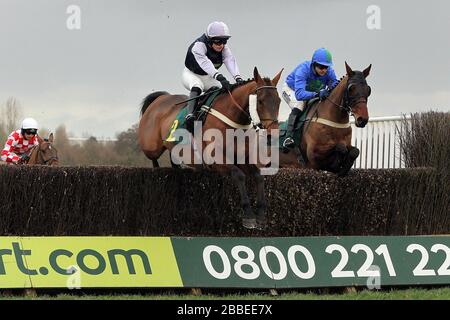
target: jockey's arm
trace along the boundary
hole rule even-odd
[[[295,89],[295,95],[297,100],[300,101],[304,101],[309,100],[317,96],[317,92],[311,92],[306,90],[307,82],[307,78],[304,74],[300,72],[302,70],[299,70],[295,75],[295,83],[294,81]]]
[[[335,73],[334,69],[330,68],[329,73],[329,80],[327,86],[329,88],[333,88],[338,82],[338,80]]]
[[[226,45],[224,48],[222,55],[223,55],[223,61],[227,69],[234,79],[241,77],[239,69],[236,60],[229,47]]]
[[[1,160],[8,163],[13,163],[17,164],[20,159],[20,158],[17,154],[12,151],[14,151],[14,147],[17,143],[13,137],[9,136],[6,143],[4,148],[1,152]]]
[[[207,50],[207,49],[204,43],[200,42],[196,42],[192,48],[192,52],[198,65],[209,75],[212,77],[218,72],[211,60],[206,56]]]

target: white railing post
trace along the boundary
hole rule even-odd
[[[399,136],[403,130],[401,121],[404,119],[404,116],[390,116],[388,117],[379,117],[371,118],[365,128],[357,128],[354,123],[354,120],[351,121],[352,127],[352,145],[356,147],[360,150],[360,157],[355,161],[354,168],[400,168],[404,167],[401,151],[401,146]],[[410,118],[408,115],[406,119]]]

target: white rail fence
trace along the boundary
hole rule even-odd
[[[352,145],[356,147],[360,150],[360,155],[355,161],[354,168],[361,168],[365,169],[370,168],[404,168],[403,156],[400,151],[401,149],[399,136],[402,130],[402,124],[403,116],[392,116],[390,117],[381,117],[371,118],[365,128],[357,128],[352,121]]]

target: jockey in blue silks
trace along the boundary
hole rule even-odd
[[[283,143],[283,147],[288,148],[293,148],[295,144],[293,139],[295,124],[305,106],[307,101],[314,98],[319,97],[321,101],[326,99],[329,94],[329,88],[334,87],[338,81],[334,72],[331,53],[326,48],[319,48],[314,53],[311,61],[306,61],[297,66],[288,76],[283,86],[283,98],[292,110],[289,116],[288,120],[286,138]]]

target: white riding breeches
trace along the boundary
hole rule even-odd
[[[302,111],[303,111],[305,103],[305,101],[299,101],[297,100],[295,95],[295,91],[290,88],[286,83],[284,83],[282,89],[282,96],[285,101],[289,106],[292,109],[296,108],[301,110]]]
[[[209,75],[199,75],[194,73],[185,67],[182,74],[182,83],[185,88],[190,91],[193,87],[197,87],[201,89],[203,92],[213,87],[217,87],[221,88],[222,87],[221,83]]]

